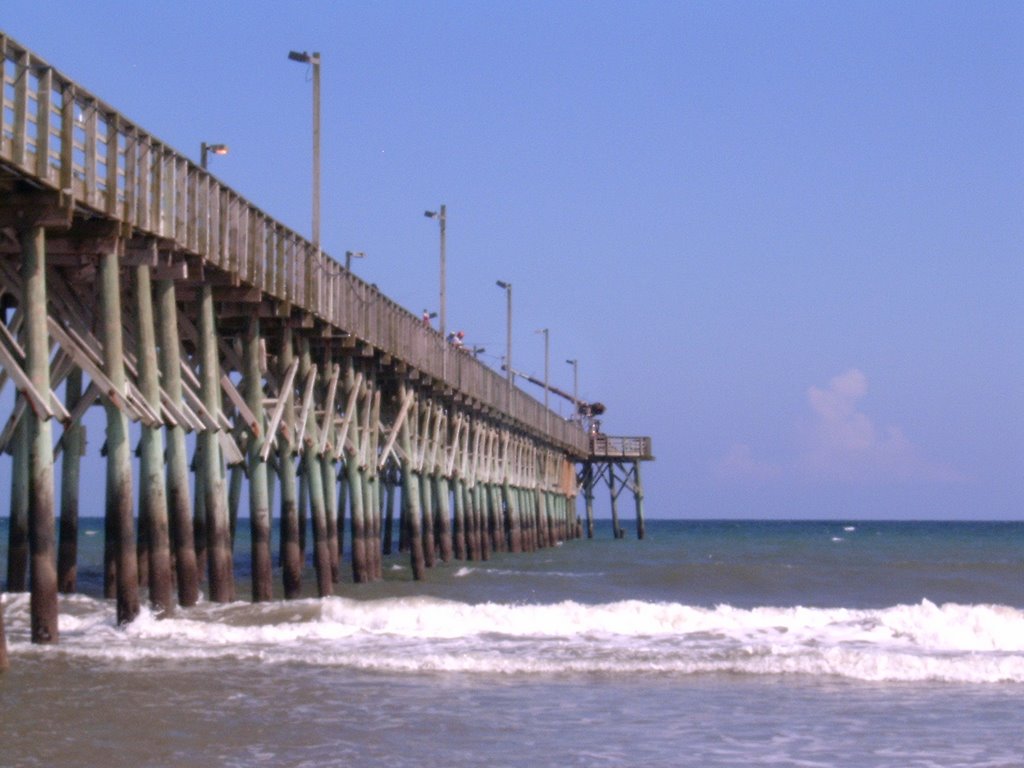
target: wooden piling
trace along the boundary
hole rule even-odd
[[[385,492],[383,509],[384,527],[383,555],[391,555],[393,550],[394,519],[395,483],[393,468],[389,465],[382,476],[385,480],[384,491]]]
[[[383,578],[382,550],[381,499],[381,485],[378,474],[369,466],[366,477],[367,483],[367,495],[369,502],[366,507],[369,517],[368,553],[370,554],[370,570],[372,580],[379,580]]]
[[[26,408],[14,434],[11,479],[11,490],[9,514],[8,559],[7,563],[6,588],[8,592],[27,592],[27,580],[29,560],[29,481],[30,427],[26,416],[28,409]],[[16,402],[25,396],[18,394]]]
[[[454,480],[453,487],[454,516],[453,521],[453,553],[455,558],[459,560],[468,559],[467,546],[465,504],[465,482],[462,477],[457,475]]]
[[[305,565],[307,550],[307,536],[309,524],[309,490],[306,473],[305,461],[301,445],[296,445],[297,455],[297,469],[296,473],[298,494],[297,501],[298,537],[299,554],[301,562]]]
[[[509,516],[502,499],[502,488],[492,481],[486,485],[485,493],[488,498],[491,512],[494,517],[494,531],[492,546],[496,552],[509,552]]]
[[[324,489],[324,498],[326,510],[327,528],[327,535],[332,583],[338,583],[340,579],[340,559],[337,496],[337,467],[329,455],[329,450],[321,459],[322,482]]]
[[[200,433],[198,440],[202,446],[202,472],[206,522],[209,591],[210,601],[219,603],[230,602],[235,598],[224,470],[217,430],[208,428]],[[221,412],[220,389],[221,372],[216,333],[212,286],[205,282],[200,288],[199,319],[199,350],[201,395],[204,408],[212,415]]]
[[[438,517],[440,525],[440,552],[441,560],[446,563],[450,562],[454,556],[453,540],[451,528],[451,493],[448,478],[442,474],[436,474],[435,479],[436,494],[438,503]]]
[[[238,513],[246,471],[244,461],[229,465],[228,472],[227,504],[228,512],[228,536],[233,557],[237,530]],[[247,454],[247,448],[243,448],[247,441],[243,439],[239,441],[239,447]],[[236,431],[236,437],[241,437],[240,432]]]
[[[478,552],[480,560],[485,561],[490,559],[491,551],[490,538],[487,526],[488,510],[488,504],[485,490],[487,486],[483,483],[478,483],[474,490],[474,522],[475,534],[478,544]]]
[[[553,545],[552,535],[549,529],[548,493],[537,486],[530,491],[537,512],[538,528],[538,546],[541,548],[546,548]]]
[[[399,538],[398,553],[403,554],[410,552],[409,534],[408,525],[409,513],[408,508],[409,504],[401,466],[398,467],[397,489],[399,496],[398,524],[399,534]]]
[[[344,461],[344,449],[339,446],[340,454],[340,460],[337,466],[336,482],[337,490],[337,519],[338,549],[339,565],[343,558],[345,549],[345,527],[348,491],[347,490],[347,479]]]
[[[337,495],[338,479],[338,469],[334,459],[337,432],[335,424],[335,402],[338,385],[339,371],[337,364],[332,364],[329,352],[325,350],[322,368],[326,377],[329,373],[327,388],[327,399],[323,408],[324,414],[320,439],[320,461],[326,518],[328,550],[332,583],[338,583],[340,579],[340,547],[339,543]]]
[[[594,494],[594,485],[595,481],[593,468],[593,464],[589,461],[584,463],[583,472],[583,489],[585,504],[586,528],[587,538],[594,539],[594,512],[593,508]]]
[[[416,424],[418,415],[418,406],[414,403],[408,417],[402,423],[399,433],[399,441],[402,453],[402,466],[403,494],[406,501],[406,509],[412,567],[414,579],[421,580],[426,577],[426,570],[422,532],[420,503],[421,499],[419,474],[414,468],[412,458],[413,454],[412,425]],[[403,383],[400,386],[400,397],[404,401],[408,387]]]
[[[475,561],[480,559],[480,550],[479,533],[476,526],[476,496],[474,484],[468,482],[463,484],[463,501],[465,520],[466,560]]]
[[[118,624],[130,623],[137,616],[139,609],[138,584],[138,569],[134,530],[131,460],[127,416],[122,409],[126,390],[120,292],[118,247],[107,247],[100,258],[101,299],[104,372],[115,389],[104,400],[107,417],[107,488],[106,515],[108,536],[112,534]]]
[[[634,462],[634,494],[636,513],[637,537],[641,540],[645,538],[645,526],[643,502],[644,494],[641,480],[640,461],[638,460]]]
[[[299,597],[301,592],[302,559],[299,543],[299,525],[297,499],[296,476],[292,442],[295,434],[294,399],[294,387],[289,384],[277,396],[286,399],[281,423],[285,434],[278,434],[278,467],[281,490],[280,511],[280,555],[284,593],[287,599]],[[294,361],[293,330],[287,322],[282,328],[278,361],[279,367],[278,374],[283,387],[289,380],[288,373]]]
[[[164,467],[163,437],[160,428],[142,424],[140,441],[140,489],[139,512],[140,520],[146,520],[146,535],[148,546],[148,579],[150,603],[157,612],[172,609],[172,587],[170,541]],[[160,412],[160,389],[156,345],[150,266],[144,263],[135,268],[135,282],[139,388],[148,405],[156,412]]]
[[[345,447],[345,465],[350,515],[350,539],[352,574],[354,583],[366,583],[370,578],[366,548],[366,525],[363,477],[360,465],[362,461],[362,438],[358,427],[361,414],[360,401],[363,401],[362,408],[368,408],[364,397],[361,397],[362,377],[356,375],[351,359],[348,359],[345,375],[345,389],[347,397],[346,416],[349,426]]]
[[[452,441],[456,444],[452,447],[456,452],[454,456],[453,493],[454,508],[453,529],[453,546],[455,558],[461,560],[467,559],[466,517],[464,500],[465,496],[465,480],[468,469],[467,450],[469,435],[469,428],[459,429]]]
[[[364,502],[365,513],[368,517],[367,524],[368,539],[367,544],[367,553],[369,557],[369,571],[372,579],[377,580],[383,577],[381,546],[380,491],[377,468],[380,433],[379,429],[381,413],[381,392],[376,384],[375,377],[370,377],[370,384],[373,394],[370,407],[370,416],[366,426],[366,437],[368,441],[368,449],[365,453],[366,459],[365,480],[367,487],[368,504]]]
[[[614,464],[608,464],[608,482],[610,494],[611,517],[612,519],[613,537],[618,539],[623,537],[623,531],[619,523],[617,500],[618,500],[618,492],[615,486],[615,479]]]
[[[263,447],[267,438],[263,404],[263,377],[260,368],[260,323],[258,315],[249,319],[244,339],[243,352],[243,381],[246,403],[253,414],[257,415],[258,422],[249,439],[247,462],[249,481],[249,500],[252,576],[251,574],[252,599],[255,603],[272,600],[271,524],[270,507],[270,496],[267,461],[263,457]]]
[[[505,478],[502,484],[502,492],[504,501],[509,519],[509,551],[513,553],[521,553],[523,550],[523,541],[522,532],[520,527],[521,523],[517,500],[510,483],[509,479]]]
[[[429,468],[427,467],[428,455],[431,445],[433,405],[429,400],[420,410],[419,443],[417,449],[419,468],[421,479],[420,485],[421,497],[423,547],[425,565],[429,568],[434,566],[436,552],[434,530],[432,487]]]
[[[9,660],[4,626],[3,607],[2,602],[0,602],[0,674],[9,669]]]
[[[500,552],[504,550],[503,542],[504,536],[504,515],[502,506],[493,493],[493,483],[486,483],[483,492],[486,505],[485,524],[490,552]]]
[[[303,411],[307,414],[302,450],[305,468],[304,477],[308,490],[310,513],[313,529],[313,559],[319,597],[331,596],[333,591],[324,494],[322,465],[318,453],[319,435],[316,420],[316,410],[313,406],[316,397],[315,388],[317,369],[312,362],[308,338],[304,336],[300,338],[300,376],[303,381],[309,380],[310,385],[306,387],[304,398],[308,398],[308,402],[303,401]]]
[[[189,493],[189,468],[184,425],[176,424],[166,427],[166,489],[170,526],[173,536],[175,570],[179,606],[186,607],[194,606],[198,599],[198,576],[192,515],[192,506]],[[157,325],[160,348],[161,381],[170,401],[177,407],[182,403],[183,393],[181,374],[180,342],[178,332],[176,292],[173,279],[155,280],[157,300]]]
[[[536,550],[536,537],[535,514],[534,514],[532,493],[521,487],[515,487],[514,492],[521,512],[524,544],[524,552],[532,552]]]
[[[192,529],[194,533],[194,545],[198,583],[202,584],[207,578],[209,560],[206,507],[205,474],[202,469],[204,448],[201,440],[197,436],[191,468],[194,478]]]
[[[77,588],[77,552],[79,521],[79,486],[81,458],[84,451],[85,427],[76,421],[64,428],[63,441],[64,446],[61,461],[61,501],[58,552],[58,590],[64,594],[73,594]],[[82,369],[73,368],[66,379],[65,388],[65,408],[70,412],[77,406],[82,394]]]

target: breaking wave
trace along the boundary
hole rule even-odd
[[[339,598],[258,604],[200,605],[160,620],[145,609],[137,620],[121,630],[115,626],[113,603],[82,596],[61,597],[59,645],[34,647],[28,643],[28,594],[4,595],[4,612],[11,656],[54,655],[128,664],[145,661],[249,659],[263,663],[335,666],[388,672],[529,675],[572,673],[612,675],[688,675],[712,673],[831,676],[870,681],[1024,682],[1024,611],[1004,606],[919,603],[875,609],[757,607],[748,610],[722,605],[712,608],[634,600],[592,605],[569,601],[551,605],[483,603],[474,604],[424,597],[363,601]]]

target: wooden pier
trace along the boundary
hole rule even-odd
[[[232,536],[243,484],[248,492],[253,601],[271,599],[271,520],[276,512],[280,522],[279,559],[286,598],[300,594],[304,531],[310,526],[317,593],[328,596],[341,576],[341,554],[350,550],[352,581],[381,579],[381,552],[392,547],[390,507],[396,487],[402,490],[401,536],[417,580],[439,559],[485,559],[493,551],[529,551],[581,535],[574,504],[581,486],[587,498],[587,526],[593,532],[592,497],[596,481],[608,480],[614,501],[627,486],[637,499],[638,535],[644,533],[639,463],[652,458],[649,438],[608,438],[560,417],[444,338],[316,247],[0,32],[3,89],[0,131],[0,393],[9,384],[18,391],[10,414],[0,414],[0,450],[13,456],[6,591],[31,591],[32,642],[57,642],[57,594],[74,591],[81,460],[86,446],[80,419],[94,405],[105,409],[106,438],[92,441],[105,458],[105,593],[116,601],[118,622],[130,622],[138,613],[143,584],[156,611],[194,605],[205,571],[210,601],[235,600]],[[7,662],[0,612],[0,669]],[[60,462],[60,499],[56,499],[55,463]]]

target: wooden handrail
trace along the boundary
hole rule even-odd
[[[186,157],[141,128],[0,31],[3,72],[2,108],[0,112],[0,162],[39,185],[71,195],[79,207],[118,221],[142,235],[159,238],[163,248],[189,254],[280,301],[287,302],[393,356],[485,406],[507,415],[517,426],[581,457],[589,453],[588,437],[576,422],[546,417],[543,405],[517,388],[508,396],[504,377],[470,356],[448,349],[449,365],[444,367],[445,339],[422,324],[421,319],[349,272],[305,238],[274,219]]]

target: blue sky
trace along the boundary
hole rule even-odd
[[[211,171],[269,213],[303,233],[310,227],[310,80],[306,66],[286,60],[289,49],[320,51],[323,63],[323,245],[328,252],[365,251],[354,270],[413,311],[438,305],[437,226],[421,213],[444,202],[448,209],[448,319],[498,367],[505,339],[504,295],[495,279],[514,283],[514,366],[543,376],[543,327],[550,327],[552,382],[572,390],[571,358],[579,358],[581,397],[606,403],[605,432],[653,435],[657,461],[644,467],[648,515],[671,517],[1020,518],[1024,486],[1023,323],[1019,297],[1024,286],[1024,5],[1012,2],[708,2],[427,2],[50,2],[2,0],[0,28],[164,141],[198,159],[200,141],[228,143],[231,154],[211,160]]]

